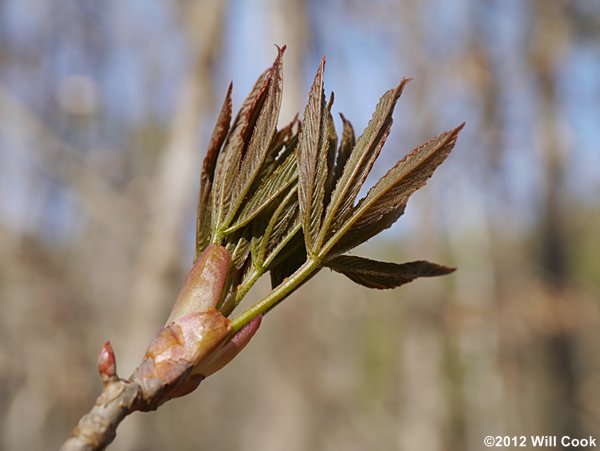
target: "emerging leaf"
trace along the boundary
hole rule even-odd
[[[216,178],[219,182],[219,189],[213,191],[212,200],[213,207],[212,222],[213,232],[227,228],[229,222],[233,219],[249,188],[258,172],[267,152],[274,134],[281,100],[282,58],[285,47],[279,50],[278,55],[272,67],[261,75],[243,104],[234,122],[216,167]],[[253,156],[249,158],[245,158],[247,152]]]
[[[346,119],[344,115],[340,113],[340,116],[343,122],[343,129],[341,142],[338,150],[335,167],[334,175],[334,179],[337,180],[341,177],[343,171],[346,163],[355,145],[355,137],[354,130],[350,122]]]
[[[444,133],[414,150],[401,160],[380,179],[352,210],[352,214],[330,239],[327,246],[333,252],[329,255],[337,255],[357,246],[392,225],[402,214],[409,196],[424,185],[437,167],[445,160],[454,146],[458,135],[464,124],[452,130]]]
[[[367,127],[358,140],[347,161],[341,176],[332,194],[331,201],[327,209],[323,225],[324,232],[320,234],[320,245],[325,239],[325,232],[339,229],[352,213],[352,208],[359,192],[379,153],[389,134],[392,123],[392,115],[395,105],[403,90],[404,86],[408,83],[409,79],[404,79],[396,88],[384,93]]]
[[[272,173],[267,179],[263,180],[259,186],[253,193],[249,201],[245,203],[234,225],[230,230],[234,230],[246,225],[294,183],[295,183],[298,177],[296,155],[292,152]]]
[[[335,177],[335,164],[337,153],[338,138],[336,132],[333,117],[331,110],[334,100],[334,94],[333,91],[327,104],[327,120],[326,129],[327,151],[327,177],[325,187],[324,206],[328,205],[330,201],[331,195],[337,180]]]
[[[393,224],[403,213],[409,196],[422,186],[452,150],[462,126],[441,135],[413,151],[400,161],[375,184],[364,198],[356,202],[359,193],[390,132],[395,105],[409,80],[405,79],[382,96],[367,126],[357,140],[351,123],[342,115],[343,130],[339,141],[331,112],[334,99],[333,92],[327,101],[324,90],[325,57],[321,61],[309,94],[302,121],[296,117],[282,129],[277,129],[282,93],[282,66],[284,47],[279,49],[273,65],[259,77],[231,126],[231,86],[227,95],[203,166],[197,228],[197,253],[211,243],[225,248],[231,256],[231,268],[216,308],[225,316],[229,316],[264,272],[270,272],[273,292],[239,315],[232,323],[232,331],[238,331],[259,315],[266,313],[326,265],[359,283],[374,288],[392,288],[419,277],[446,274],[452,269],[422,261],[402,264],[378,262],[357,257],[340,256]]]
[[[361,257],[342,255],[328,261],[326,265],[335,271],[343,274],[355,282],[370,288],[383,289],[394,288],[407,283],[419,277],[431,277],[445,275],[455,271],[455,269],[425,261],[417,261],[400,264],[377,261]]]
[[[309,99],[304,114],[303,122],[298,145],[299,183],[298,196],[306,246],[309,254],[314,253],[314,247],[320,228],[324,206],[325,188],[327,177],[328,129],[327,131],[328,117],[323,86],[323,76],[325,61],[323,57],[309,95]]]
[[[231,102],[232,84],[230,83],[224,102],[217,120],[202,167],[197,215],[196,234],[196,258],[209,243],[211,232],[210,226],[211,222],[210,216],[212,208],[209,202],[214,178],[217,159],[230,127],[232,105]]]
[[[301,231],[300,231],[287,243],[271,266],[270,270],[271,284],[272,288],[275,288],[302,266],[307,257],[304,241]]]
[[[233,217],[244,200],[250,188],[260,171],[262,165],[269,151],[275,133],[281,105],[282,81],[282,63],[281,59],[285,50],[285,45],[279,52],[271,71],[266,96],[253,129],[247,150],[244,154],[238,177],[235,180],[233,187],[234,202],[231,208],[230,216]]]
[[[243,267],[246,262],[250,252],[250,243],[248,238],[244,234],[238,238],[238,239],[235,245],[231,244],[231,240],[230,242],[231,250],[230,250],[232,262],[234,267],[239,270]]]
[[[194,263],[167,321],[149,347],[142,362],[127,381],[117,376],[114,354],[107,342],[99,358],[98,367],[106,389],[89,415],[83,417],[72,438],[77,442],[98,425],[108,434],[115,430],[104,426],[135,410],[154,410],[165,401],[192,392],[205,377],[224,366],[242,350],[256,332],[264,315],[326,266],[367,287],[380,289],[397,287],[418,278],[449,274],[454,269],[423,261],[400,264],[382,262],[340,254],[360,244],[389,226],[403,213],[409,196],[423,185],[449,154],[463,125],[441,135],[411,152],[382,177],[359,203],[355,201],[390,131],[394,107],[408,79],[382,96],[368,125],[356,142],[351,124],[342,115],[343,131],[339,145],[331,111],[334,95],[326,102],[323,86],[325,59],[321,60],[306,106],[302,123],[296,118],[281,130],[277,130],[282,94],[282,59],[285,47],[280,48],[272,66],[259,77],[231,126],[231,84],[228,89],[202,167],[196,229],[196,251]],[[251,288],[268,270],[273,290],[233,319],[227,319]],[[105,442],[92,443],[96,436],[85,436],[85,442],[96,449]],[[124,395],[112,396],[119,389]]]
[[[264,215],[269,218],[261,222],[257,222],[258,227],[254,228],[254,235],[252,243],[253,255],[253,261],[256,266],[267,269],[277,255],[300,229],[299,207],[297,201],[296,186],[292,186],[286,196],[282,198],[276,208],[270,214]]]

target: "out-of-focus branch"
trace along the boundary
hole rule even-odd
[[[125,417],[136,410],[153,410],[166,400],[176,387],[189,376],[192,366],[187,362],[168,361],[169,371],[161,374],[168,374],[169,379],[158,377],[157,367],[147,354],[142,364],[138,367],[129,380],[120,379],[117,375],[115,357],[110,342],[106,341],[101,350],[98,359],[98,368],[103,384],[103,390],[90,411],[81,418],[69,437],[63,445],[60,451],[92,451],[103,450],[114,440],[118,426]],[[153,343],[166,343],[158,337]]]
[[[103,177],[87,165],[79,151],[56,135],[36,114],[4,88],[0,85],[0,111],[4,111],[4,116],[10,119],[8,126],[13,122],[26,131],[28,136],[36,145],[28,145],[34,162],[39,170],[64,181],[65,186],[72,187],[72,192],[78,206],[95,221],[108,229],[111,233],[127,243],[136,235],[141,216],[139,205],[120,193]],[[0,127],[7,127],[7,123],[3,122]],[[117,219],[127,217],[128,221]]]
[[[547,409],[549,423],[558,434],[574,436],[581,434],[582,425],[577,414],[579,407],[577,402],[578,378],[576,339],[573,329],[565,319],[565,312],[569,310],[570,299],[565,293],[570,270],[568,253],[569,239],[565,219],[568,215],[562,200],[564,193],[567,158],[561,124],[561,116],[557,109],[560,89],[557,80],[558,68],[564,65],[565,51],[569,46],[572,32],[564,18],[569,12],[564,5],[558,3],[551,6],[544,2],[535,1],[531,21],[532,36],[529,46],[529,60],[531,73],[539,90],[538,105],[537,139],[540,146],[544,180],[539,209],[542,213],[537,226],[540,239],[541,252],[536,259],[546,272],[545,281],[548,291],[548,310],[555,326],[549,329],[542,341],[549,364],[548,382],[552,388],[555,409]],[[563,414],[558,416],[552,413],[558,407]]]
[[[114,439],[116,435],[116,430],[121,421],[130,413],[138,409],[142,393],[142,387],[136,382],[119,379],[116,373],[116,365],[114,353],[108,340],[101,349],[98,359],[98,368],[104,387],[91,410],[81,418],[76,427],[61,448],[60,451],[88,451],[105,449]]]
[[[114,439],[116,435],[116,430],[121,421],[129,414],[135,410],[141,391],[140,386],[136,383],[118,379],[105,385],[102,393],[97,399],[94,406],[89,413],[83,416],[69,438],[61,447],[60,451],[88,451],[105,449]]]

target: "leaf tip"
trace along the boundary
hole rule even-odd
[[[320,80],[319,82],[322,86],[322,80],[325,68],[326,62],[326,57],[327,56],[323,55],[320,61],[315,79],[315,80],[319,78],[320,76]]]
[[[453,273],[457,271],[457,268],[455,267],[448,267],[443,265],[439,265],[440,269],[440,271],[439,275],[447,275]]]
[[[233,81],[230,81],[230,82],[227,89],[223,107],[225,116],[223,117],[227,117],[227,126],[229,127],[230,118],[231,114],[232,106],[232,99]]]
[[[281,46],[281,47],[275,44],[278,53],[271,67],[268,71],[268,73],[266,81],[266,85],[268,85],[270,80],[272,79],[275,73],[276,80],[277,78],[280,84],[281,83],[282,75],[282,69],[283,63],[282,65],[283,56],[287,47],[286,45]]]
[[[394,95],[396,99],[398,99],[402,93],[406,85],[412,81],[414,79],[410,78],[403,78],[394,90]]]
[[[283,56],[287,48],[287,46],[285,45],[281,46],[275,45],[275,48],[276,46],[278,52],[274,65],[275,65],[281,62]]]
[[[449,149],[452,149],[455,145],[458,138],[458,136],[465,126],[467,122],[463,122],[455,128],[448,132],[447,133],[448,138],[447,142]]]
[[[329,99],[327,103],[326,109],[330,112],[333,105],[335,96],[333,91],[331,91]]]
[[[409,263],[415,267],[421,270],[420,277],[434,277],[446,275],[450,274],[456,271],[458,269],[455,267],[451,267],[430,262],[422,260]]]

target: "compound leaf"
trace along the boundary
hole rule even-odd
[[[458,127],[442,134],[417,148],[407,155],[385,174],[358,203],[353,209],[351,215],[337,231],[330,240],[327,245],[332,251],[330,255],[337,255],[360,244],[389,227],[402,215],[409,196],[424,185],[435,170],[447,157],[454,146],[458,135],[465,123]]]
[[[358,140],[345,164],[341,175],[331,196],[331,201],[327,209],[323,223],[324,233],[320,236],[321,240],[326,239],[325,234],[332,235],[328,229],[337,230],[352,213],[352,208],[362,186],[389,134],[392,123],[392,115],[395,105],[403,90],[404,86],[408,83],[409,79],[404,79],[397,87],[386,92],[381,98],[365,130]]]

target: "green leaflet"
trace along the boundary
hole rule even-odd
[[[270,129],[272,122],[276,122],[279,109],[281,86],[281,59],[284,49],[280,49],[277,57],[272,67],[260,76],[242,106],[232,126],[217,164],[215,177],[219,182],[219,188],[213,191],[212,228],[214,234],[218,235],[228,227],[243,199],[235,196],[249,187],[252,181],[248,179],[256,172],[256,166],[261,164],[244,158],[254,139],[253,153],[266,152],[269,146],[264,149],[256,150],[256,146],[268,139],[272,138],[274,131]],[[260,121],[259,133],[255,133],[255,128]],[[244,183],[242,187],[239,181],[242,176]]]
[[[232,84],[230,83],[228,90],[214,129],[211,138],[207,152],[202,165],[199,197],[197,211],[196,236],[196,256],[194,262],[205,247],[209,244],[211,232],[210,228],[212,207],[210,203],[210,198],[218,157],[230,127],[232,105],[231,102]]]
[[[404,87],[408,83],[408,79],[404,79],[396,88],[385,93],[379,102],[367,127],[352,150],[334,190],[331,197],[331,201],[326,211],[323,226],[324,230],[319,236],[319,245],[322,245],[326,238],[326,232],[330,229],[338,230],[350,216],[355,200],[382,147],[386,140],[392,124],[392,114],[397,100],[400,96]]]
[[[231,266],[223,296],[217,307],[227,317],[262,275],[269,270],[273,291],[240,314],[231,324],[232,330],[237,331],[272,308],[326,266],[365,286],[379,289],[396,287],[417,278],[447,274],[454,269],[423,261],[399,264],[382,262],[341,254],[357,246],[391,225],[403,214],[410,194],[422,187],[452,150],[462,126],[443,134],[412,151],[383,176],[360,201],[356,199],[390,132],[395,105],[408,81],[403,79],[397,87],[383,94],[364,132],[357,139],[349,121],[341,114],[343,128],[339,141],[331,112],[334,94],[326,101],[324,86],[325,57],[322,59],[310,90],[302,121],[297,118],[278,131],[277,124],[281,106],[283,48],[279,49],[273,65],[259,77],[231,125],[231,85],[226,95],[202,168],[196,232],[196,254],[211,243],[225,247],[231,256]]]
[[[335,177],[335,165],[337,153],[338,138],[336,133],[335,126],[331,110],[334,100],[334,95],[333,91],[327,104],[326,140],[327,152],[327,176],[325,184],[324,207],[329,203],[333,189],[337,180]]]
[[[343,131],[339,149],[337,155],[334,172],[334,180],[339,180],[347,162],[355,145],[355,137],[354,130],[350,122],[346,119],[344,115],[340,113],[340,116],[343,122]]]
[[[309,95],[309,99],[304,114],[303,122],[299,137],[298,154],[299,187],[298,194],[302,223],[307,251],[309,255],[314,253],[314,247],[320,228],[324,207],[323,203],[325,194],[327,175],[327,134],[328,112],[326,106],[323,85],[323,76],[325,61],[323,57]]]
[[[241,236],[233,246],[229,250],[231,255],[231,259],[233,264],[236,269],[241,269],[244,265],[250,252],[250,244],[249,239],[245,236]]]
[[[423,186],[436,169],[447,157],[454,146],[458,135],[464,124],[452,130],[442,134],[414,150],[401,160],[380,179],[352,210],[352,214],[327,242],[325,249],[333,255],[338,255],[358,245],[392,225],[404,211],[405,205],[410,195]]]
[[[297,115],[291,122],[281,129],[277,131],[272,141],[268,152],[264,160],[259,175],[256,177],[256,181],[261,182],[271,174],[287,157],[290,153],[294,153],[295,146],[297,142],[298,129],[300,124]]]
[[[304,239],[301,232],[295,234],[292,238],[279,253],[276,258],[270,266],[270,275],[272,288],[276,287],[288,277],[292,275],[306,260],[307,256],[304,244]]]
[[[360,257],[343,255],[334,258],[325,264],[335,271],[343,274],[355,282],[370,288],[383,289],[394,288],[407,283],[419,277],[431,277],[445,275],[455,271],[455,269],[425,261],[416,261],[400,264],[383,262]]]
[[[233,186],[233,196],[228,217],[228,223],[234,218],[238,210],[244,201],[249,190],[258,175],[268,153],[275,133],[281,105],[282,81],[282,58],[285,47],[279,49],[278,55],[272,68],[266,96],[253,129],[246,152],[244,153],[238,175],[235,179]]]
[[[280,165],[275,168],[271,175],[260,183],[259,187],[252,193],[252,197],[242,208],[232,227],[226,231],[228,233],[246,225],[262,211],[282,193],[288,189],[291,184],[295,183],[298,177],[296,155],[292,152]]]
[[[252,242],[252,257],[254,265],[267,270],[278,254],[301,228],[300,222],[298,202],[297,201],[296,186],[292,186],[277,206],[271,213],[267,212],[256,223],[259,227],[255,227]]]

